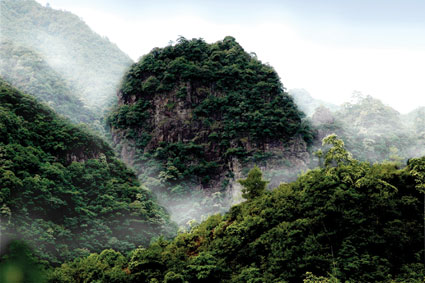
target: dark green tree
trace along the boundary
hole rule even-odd
[[[184,278],[181,274],[171,271],[167,273],[164,278],[164,283],[185,283]]]
[[[244,188],[242,190],[242,195],[245,199],[250,200],[251,200],[260,196],[265,192],[268,181],[263,180],[262,177],[262,173],[260,169],[256,166],[254,168],[249,171],[247,179],[242,179],[238,181]]]

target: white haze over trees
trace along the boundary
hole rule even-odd
[[[348,101],[354,90],[376,97],[403,114],[425,104],[425,86],[422,81],[425,65],[425,2],[419,0],[393,1],[378,0],[374,1],[315,1],[311,0],[297,1],[282,0],[250,1],[133,1],[36,0],[45,5],[48,1],[53,8],[69,10],[77,14],[97,32],[110,39],[135,60],[155,47],[163,47],[180,35],[189,38],[203,37],[207,42],[214,42],[228,35],[234,36],[248,52],[254,52],[265,62],[269,62],[279,73],[286,88],[304,88],[317,98],[337,104]]]
[[[133,61],[114,44],[93,32],[79,17],[71,13],[44,7],[34,1],[22,0],[1,0],[1,42],[9,42],[33,51],[64,79],[75,88],[74,95],[79,97],[91,111],[100,112],[105,108],[109,100],[115,96],[116,87],[125,71]],[[19,57],[19,53],[14,55]],[[21,57],[21,61],[26,59]]]

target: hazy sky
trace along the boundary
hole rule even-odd
[[[49,2],[52,8],[71,11],[81,17],[96,32],[107,37],[135,60],[155,47],[165,47],[171,39],[175,41],[180,35],[188,38],[203,37],[208,43],[223,39],[227,35],[234,36],[247,52],[255,52],[260,60],[267,62],[277,70],[286,89],[303,88],[310,92],[314,97],[337,103],[348,101],[355,90],[374,96],[403,113],[425,105],[425,0],[290,0],[269,1],[231,0],[200,1],[190,0],[185,1],[89,0],[36,0],[44,5]]]

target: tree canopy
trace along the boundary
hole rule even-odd
[[[246,179],[239,180],[238,182],[244,187],[242,190],[242,197],[243,197],[248,200],[251,200],[262,195],[265,191],[266,190],[266,186],[268,182],[262,179],[262,173],[260,169],[256,166],[254,168],[250,170]]]
[[[424,277],[424,225],[423,221],[425,158],[411,159],[405,168],[400,169],[396,164],[391,162],[370,164],[350,158],[341,141],[336,136],[331,136],[324,141],[332,146],[323,150],[322,157],[329,161],[328,165],[304,173],[295,182],[281,185],[277,188],[233,207],[225,215],[213,215],[189,232],[181,233],[172,241],[158,240],[148,248],[134,250],[124,263],[116,261],[127,273],[125,280],[129,282],[160,282],[167,280],[174,282],[292,282],[329,282],[345,281],[356,282],[422,282]],[[71,266],[67,264],[55,270],[53,278],[64,278],[71,276],[83,280],[88,277],[78,275],[80,261],[74,261]],[[252,171],[258,177],[258,169]]]

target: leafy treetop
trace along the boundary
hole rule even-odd
[[[262,195],[265,191],[266,190],[266,186],[268,182],[262,179],[262,173],[260,169],[256,166],[254,168],[250,170],[246,179],[242,179],[238,181],[244,188],[242,190],[242,195],[245,199],[250,200],[251,200]]]

